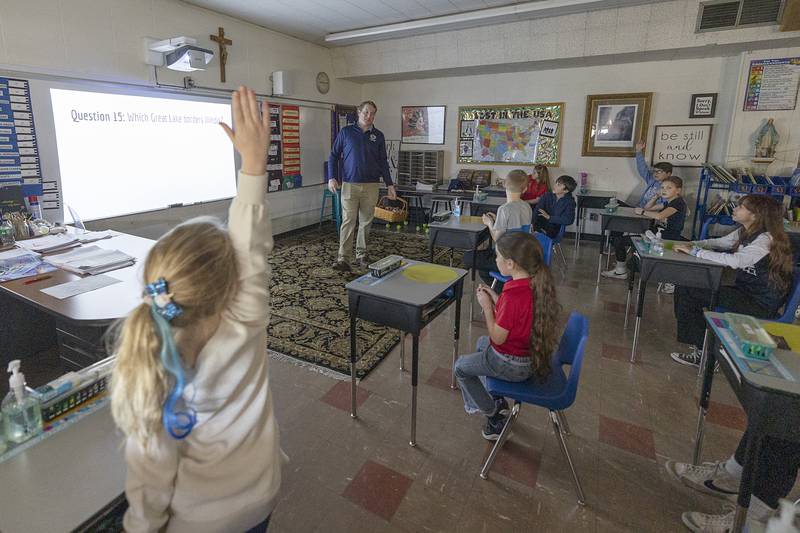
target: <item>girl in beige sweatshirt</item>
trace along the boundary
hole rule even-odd
[[[235,130],[221,124],[242,158],[237,194],[230,206],[227,232],[216,220],[198,219],[184,223],[160,239],[150,251],[144,265],[145,294],[142,302],[123,322],[116,343],[117,358],[112,383],[112,413],[117,424],[126,435],[127,480],[126,495],[130,506],[123,520],[126,531],[225,532],[264,531],[280,485],[282,454],[269,386],[266,329],[269,318],[269,270],[267,259],[273,244],[266,190],[265,166],[269,132],[267,112],[261,113],[252,90],[241,88],[233,93],[232,107]]]

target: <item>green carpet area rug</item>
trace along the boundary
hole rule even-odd
[[[270,262],[272,269],[271,294],[271,316],[268,331],[268,347],[273,354],[282,355],[338,373],[349,375],[350,340],[348,302],[345,285],[367,271],[354,265],[351,273],[341,273],[332,269],[338,250],[338,236],[332,225],[328,224],[321,229],[314,229],[284,238],[278,237]],[[358,349],[357,376],[362,379],[388,354],[399,341],[399,331],[359,319],[357,329]],[[372,229],[368,243],[369,254],[373,261],[392,254],[400,255],[406,258],[427,261],[429,257],[429,240],[425,235]],[[450,250],[436,247],[434,261],[441,264],[449,264]],[[462,255],[456,251],[453,266],[461,265]]]

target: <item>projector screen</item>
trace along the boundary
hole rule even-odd
[[[231,125],[231,104],[69,90],[51,88],[50,92],[56,136],[63,204],[72,207],[83,220],[92,220],[169,207],[178,204],[185,205],[233,197],[236,191],[234,153],[231,144],[218,122],[223,121]]]

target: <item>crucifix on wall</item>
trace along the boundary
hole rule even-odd
[[[225,68],[228,55],[227,46],[232,45],[232,40],[226,38],[223,26],[218,28],[218,35],[213,34],[209,35],[211,40],[218,43],[220,58],[220,78],[222,83],[226,82],[226,77]]]

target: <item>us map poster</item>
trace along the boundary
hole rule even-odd
[[[459,120],[458,163],[533,165],[539,163],[551,166],[558,166],[560,159],[560,143],[564,109],[564,103],[548,103],[546,104],[525,104],[459,107]]]
[[[51,192],[42,197],[42,180],[40,160],[30,93],[30,86],[27,80],[0,77],[0,187],[21,187],[21,195],[27,205],[33,197],[39,197],[40,203],[43,209],[59,209],[57,192]]]

